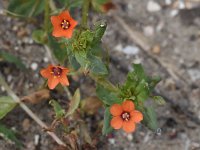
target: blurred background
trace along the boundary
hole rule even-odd
[[[130,68],[132,63],[142,63],[146,71],[150,75],[159,75],[163,78],[156,88],[155,93],[164,97],[166,101],[165,105],[156,109],[158,119],[159,127],[154,133],[143,126],[139,126],[134,134],[127,134],[122,131],[116,131],[112,134],[108,136],[99,136],[96,130],[97,126],[95,122],[102,120],[103,114],[101,111],[91,115],[85,115],[85,119],[87,123],[90,136],[94,141],[96,149],[109,150],[115,149],[122,150],[200,150],[200,0],[112,0],[116,8],[103,15],[91,12],[90,16],[93,22],[102,18],[107,20],[108,27],[103,38],[104,46],[109,51],[110,57],[110,68],[111,72],[110,79],[112,83],[123,83]],[[4,76],[7,82],[16,94],[20,97],[25,96],[38,89],[43,84],[43,80],[39,74],[40,70],[48,65],[51,61],[49,56],[44,46],[36,43],[32,38],[32,31],[40,27],[40,23],[23,19],[4,14],[8,4],[8,0],[0,0],[0,51],[12,54],[22,60],[23,64],[27,67],[28,71],[24,71],[0,57],[0,71]],[[56,149],[53,140],[46,134],[42,131],[40,127],[23,112],[19,107],[11,112],[0,122],[10,128],[16,131],[18,139],[24,144],[24,149],[37,150],[43,150]],[[80,85],[82,97],[95,96],[95,87],[94,82],[85,76],[69,78],[74,82],[70,88],[71,92]],[[36,105],[28,104],[31,109],[47,124],[51,124],[53,114],[52,110],[47,101],[45,101]],[[14,144],[0,137],[0,150],[11,150],[18,149]],[[57,91],[52,91],[51,96],[60,100],[61,104],[66,104],[66,97],[57,93]],[[0,86],[0,95],[6,95],[5,89]],[[77,9],[72,16],[78,16],[79,11]]]

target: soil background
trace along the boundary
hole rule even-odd
[[[177,1],[169,0],[159,0],[155,1],[143,0],[112,0],[117,5],[116,9],[105,15],[98,15],[92,12],[90,15],[94,22],[100,19],[106,19],[108,26],[103,41],[105,43],[111,57],[109,66],[111,71],[110,80],[114,83],[123,83],[127,73],[131,68],[131,63],[142,63],[146,71],[150,75],[160,75],[162,80],[156,88],[155,93],[164,97],[167,104],[161,107],[156,107],[158,118],[159,127],[157,131],[153,132],[139,124],[136,132],[132,134],[127,134],[122,131],[115,131],[112,135],[95,137],[94,131],[95,125],[93,122],[102,120],[103,116],[102,109],[98,114],[91,116],[86,116],[85,120],[87,120],[91,137],[97,140],[96,145],[97,149],[102,150],[169,150],[200,150],[200,1],[196,0],[190,2],[190,5],[185,7],[184,3],[177,4]],[[0,17],[0,50],[10,52],[21,59],[28,69],[28,72],[22,72],[13,65],[0,62],[0,70],[15,93],[20,97],[27,95],[39,89],[44,81],[39,74],[40,69],[46,67],[50,62],[47,54],[45,48],[41,45],[34,42],[31,36],[33,30],[39,27],[38,23],[31,24],[24,20],[5,15],[1,12]],[[11,112],[0,122],[17,131],[18,138],[24,145],[24,149],[35,150],[52,150],[56,149],[56,143],[26,114],[20,108],[16,108]],[[94,82],[85,76],[80,76],[74,83],[70,89],[72,91],[80,85],[82,97],[95,96],[95,87]],[[46,101],[35,105],[27,104],[39,117],[42,120],[48,124],[51,124],[53,114],[51,106]],[[12,150],[17,149],[14,145],[0,138],[0,150]],[[51,91],[52,98],[58,98],[63,105],[70,103],[65,95],[57,95],[56,91]],[[7,1],[0,0],[0,11],[7,8]],[[0,86],[0,95],[6,95],[5,89]],[[130,33],[124,28],[123,23],[127,26],[128,30],[135,31]],[[139,33],[136,39],[132,38],[133,33]],[[138,44],[137,39],[143,40],[145,44]],[[152,47],[145,50],[144,45]],[[36,145],[35,141],[39,136],[39,141]],[[124,20],[121,24],[118,18]],[[75,16],[79,14],[72,14]]]

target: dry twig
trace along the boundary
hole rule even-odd
[[[22,102],[21,102],[19,97],[13,92],[9,86],[5,81],[4,78],[0,72],[0,83],[5,89],[10,97],[12,97],[12,98],[15,102],[19,104],[19,105],[33,120],[40,126],[44,129],[48,128],[48,127],[44,122],[39,119],[37,115],[36,115]],[[48,134],[60,145],[65,146],[65,143],[58,137],[57,136],[55,133],[47,131]]]

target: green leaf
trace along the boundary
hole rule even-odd
[[[72,0],[74,1],[68,0],[60,0],[57,2],[61,3],[62,6],[66,6],[67,8],[68,9],[73,10],[74,8],[81,7],[83,3],[83,0]]]
[[[134,73],[135,77],[136,75],[138,79],[140,82],[143,78],[144,79],[146,80],[147,78],[145,74],[144,70],[141,64],[133,64]]]
[[[111,105],[116,103],[120,103],[123,101],[117,97],[116,93],[110,91],[105,88],[101,85],[98,84],[96,90],[97,96],[98,96],[100,100],[102,100],[104,104]]]
[[[148,84],[143,78],[137,86],[136,86],[135,90],[137,101],[144,101],[148,98],[150,93],[148,88]]]
[[[112,117],[110,113],[110,107],[106,107],[104,114],[104,119],[102,131],[102,134],[105,135],[110,134],[108,133],[112,132],[113,128],[110,126],[110,122],[112,118]]]
[[[105,65],[100,58],[92,55],[91,54],[88,58],[89,62],[90,60],[89,67],[91,72],[97,75],[107,75],[108,73],[108,71]]]
[[[50,47],[53,52],[54,56],[57,58],[60,63],[63,63],[64,61],[67,57],[66,45],[62,43],[58,43],[58,41],[56,41],[56,39],[50,35],[48,37],[48,42],[50,43],[48,43]]]
[[[0,97],[0,119],[1,119],[7,115],[7,113],[8,113],[14,109],[17,104],[18,103],[14,102],[12,98],[8,96],[2,96],[4,97]]]
[[[67,112],[66,116],[68,116],[74,113],[77,108],[78,108],[80,101],[80,91],[78,88],[75,92],[75,93],[70,103],[70,106]]]
[[[153,76],[155,77],[148,77],[147,82],[148,80],[149,86],[150,91],[153,91],[155,87],[161,80],[162,79],[158,76]]]
[[[65,113],[65,110],[63,109],[62,108],[58,102],[54,100],[51,100],[49,103],[54,109],[56,119],[60,119],[60,118],[64,117]]]
[[[75,52],[75,57],[77,61],[81,66],[82,67],[85,69],[88,69],[89,65],[89,60],[87,59],[87,55],[85,51],[80,51],[82,52]]]
[[[75,57],[71,55],[71,56],[68,57],[70,63],[74,70],[78,70],[80,67],[80,65],[77,61]]]
[[[23,16],[30,17],[35,16],[39,14],[44,10],[45,0],[10,0],[8,8],[9,11]]]
[[[22,62],[20,59],[13,55],[7,52],[0,51],[0,57],[1,57],[6,61],[10,63],[12,63],[16,65],[19,69],[24,70],[26,69],[26,67]]]
[[[163,97],[159,96],[153,96],[153,100],[159,105],[165,105],[166,103]]]
[[[46,39],[46,35],[44,31],[42,30],[34,30],[32,34],[32,38],[38,43],[43,44],[46,42],[45,37]]]
[[[22,143],[19,141],[14,132],[15,131],[11,131],[13,130],[7,128],[5,125],[1,124],[0,125],[0,136],[2,136],[5,140],[9,140],[15,143],[18,148],[21,148],[22,147]]]
[[[102,21],[104,20],[100,21],[99,21],[95,23],[95,27],[94,34],[95,32],[94,37],[93,44],[96,44],[98,41],[98,44],[101,40],[105,32],[107,25],[106,21]]]
[[[149,107],[144,107],[146,108],[142,109],[143,117],[144,117],[142,123],[144,123],[147,127],[153,131],[157,130],[158,127],[156,114],[153,107],[151,106],[147,106]]]

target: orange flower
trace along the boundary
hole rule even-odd
[[[76,21],[72,18],[71,17],[69,13],[69,11],[64,11],[57,16],[51,16],[51,21],[53,25],[54,29],[53,30],[52,35],[56,37],[62,37],[71,38],[72,36],[73,31],[76,25],[77,25],[77,21]]]
[[[59,83],[60,83],[64,86],[68,86],[69,84],[69,82],[66,76],[66,75],[69,71],[69,69],[59,66],[57,66],[49,65],[46,69],[42,69],[40,72],[40,73],[43,77],[48,79],[48,86],[50,89],[54,89],[57,85]]]
[[[133,132],[134,132],[136,127],[136,123],[139,123],[142,119],[143,121],[143,117],[142,113],[136,110],[133,102],[129,100],[125,100],[121,105],[119,104],[115,104],[111,106],[110,111],[110,112],[113,116],[113,117],[110,123],[111,125],[114,129],[118,129],[123,128],[124,131],[128,133]]]

